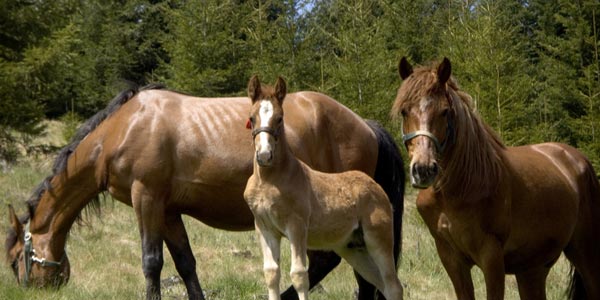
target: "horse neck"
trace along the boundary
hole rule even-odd
[[[31,220],[30,231],[34,234],[41,234],[48,235],[52,243],[58,247],[63,248],[65,243],[67,234],[82,210],[99,192],[95,179],[94,172],[94,168],[86,162],[82,162],[81,158],[77,160],[78,153],[73,153],[69,162],[65,170],[53,176],[49,181],[49,186],[42,193],[35,207],[35,211]],[[80,164],[86,164],[84,167]]]
[[[280,181],[288,176],[297,175],[301,173],[297,171],[302,167],[300,161],[291,150],[286,138],[285,130],[282,130],[278,138],[278,143],[275,148],[273,162],[270,167],[262,167],[258,165],[255,155],[254,160],[254,173],[258,175],[262,181],[265,181],[274,183]]]
[[[477,194],[491,194],[499,186],[503,165],[505,147],[497,136],[468,105],[463,102],[455,101],[457,106],[456,110],[456,123],[454,143],[449,147],[440,162],[442,173],[435,187],[445,194],[467,199]]]

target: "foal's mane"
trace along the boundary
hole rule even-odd
[[[47,176],[37,187],[27,202],[29,213],[28,218],[31,218],[39,203],[44,192],[48,191],[52,189],[51,182],[52,178],[60,174],[66,170],[69,157],[76,149],[82,140],[93,131],[106,119],[116,111],[131,98],[141,91],[155,89],[166,89],[162,84],[150,84],[142,87],[132,86],[120,93],[114,98],[110,102],[106,107],[84,122],[78,129],[68,145],[60,150],[54,162],[51,175]],[[86,210],[90,209],[97,214],[100,214],[100,201],[97,194],[89,203],[86,207]],[[77,221],[81,221],[81,215],[77,217]],[[21,221],[27,221],[27,218]]]
[[[393,118],[399,116],[403,105],[417,105],[423,96],[430,95],[436,95],[435,99],[446,99],[446,91],[451,102],[451,112],[450,117],[454,125],[454,139],[448,146],[447,155],[442,158],[444,167],[441,171],[439,179],[435,185],[435,189],[450,192],[454,195],[466,195],[479,192],[492,193],[498,185],[501,176],[504,145],[498,136],[481,118],[472,105],[472,97],[460,89],[456,80],[451,76],[443,87],[439,85],[437,75],[437,63],[416,68],[410,77],[405,80],[398,93],[398,99],[404,99],[404,103],[397,101],[393,104],[392,113]]]

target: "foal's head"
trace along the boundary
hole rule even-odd
[[[248,95],[252,102],[252,107],[249,120],[251,126],[255,149],[256,160],[260,167],[268,167],[272,165],[274,152],[277,146],[278,138],[283,131],[283,111],[282,106],[286,93],[286,82],[280,77],[279,77],[274,88],[269,86],[262,86],[257,76],[253,76],[250,80],[248,86]]]
[[[405,58],[402,58],[399,65],[399,73],[403,81],[392,109],[392,116],[397,117],[402,116],[403,140],[411,158],[410,167],[411,184],[418,188],[426,188],[432,185],[439,172],[438,159],[447,149],[454,137],[453,124],[454,113],[451,92],[448,86],[454,84],[451,74],[451,62],[446,58],[436,66],[421,67],[414,70]]]

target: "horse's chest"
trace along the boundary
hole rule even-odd
[[[476,216],[471,216],[465,212],[460,212],[448,211],[430,201],[429,205],[418,205],[419,212],[425,221],[431,232],[435,238],[444,240],[446,244],[450,245],[456,252],[469,253],[476,243],[476,237],[480,229],[479,225],[475,224]],[[470,224],[472,220],[474,224]]]

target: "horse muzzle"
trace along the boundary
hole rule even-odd
[[[411,185],[416,188],[423,189],[430,187],[434,182],[439,172],[439,168],[438,163],[434,161],[429,163],[410,163],[410,177]]]
[[[273,157],[273,152],[269,150],[260,150],[256,152],[256,160],[259,166],[262,167],[269,167],[272,165]]]

